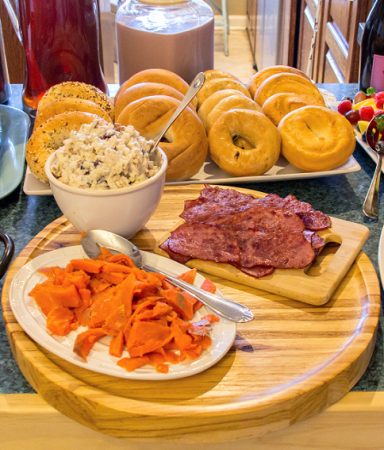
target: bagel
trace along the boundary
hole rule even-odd
[[[86,100],[92,101],[98,105],[108,113],[113,118],[113,106],[112,102],[106,94],[96,87],[92,85],[80,82],[66,81],[55,85],[48,89],[39,102],[38,109],[44,108],[46,103],[49,103],[53,101],[57,101],[69,97],[74,97]]]
[[[138,72],[132,76],[122,84],[117,93],[115,97],[116,99],[129,87],[139,83],[148,82],[160,83],[168,85],[174,88],[180,92],[185,95],[189,87],[188,83],[182,78],[177,74],[171,71],[164,69],[159,69],[146,69],[142,71]],[[193,105],[197,105],[197,99],[195,97],[192,101]]]
[[[168,166],[166,177],[167,181],[185,180],[193,176],[201,167],[205,161],[208,150],[208,142],[203,124],[195,112],[190,108],[186,108],[176,120],[166,133],[160,145],[166,154],[168,159]],[[124,125],[132,125],[142,135],[147,139],[155,139],[163,129],[169,119],[175,110],[180,104],[179,100],[163,95],[156,95],[143,98],[135,101],[126,106],[119,116],[119,124]]]
[[[263,113],[272,120],[273,123],[277,126],[282,118],[287,114],[292,111],[301,107],[306,106],[312,105],[319,106],[325,106],[324,98],[319,99],[309,95],[303,95],[291,93],[278,93],[280,94],[275,94],[268,98],[264,103],[262,109]]]
[[[278,130],[268,118],[262,113],[255,111],[240,109],[233,109],[222,114],[215,122],[209,132],[209,147],[212,160],[224,171],[234,176],[251,176],[264,174],[275,164],[279,157],[280,153],[280,136]]]
[[[252,110],[256,111],[261,112],[261,108],[256,102],[240,93],[225,98],[218,102],[208,115],[207,120],[207,124],[206,128],[208,133],[213,124],[223,113],[232,109],[243,109]]]
[[[42,123],[55,115],[71,111],[81,111],[95,114],[107,121],[111,120],[109,114],[97,104],[92,101],[74,97],[66,97],[56,100],[46,101],[38,106],[37,114],[34,125],[34,129],[42,124]]]
[[[183,94],[176,89],[168,85],[160,83],[148,82],[142,82],[129,87],[124,91],[123,90],[119,96],[115,98],[115,113],[116,121],[118,121],[118,117],[124,107],[133,101],[149,96],[154,95],[166,95],[180,100],[183,98]]]
[[[323,171],[333,169],[345,163],[352,154],[355,148],[355,137],[353,128],[346,118],[337,112],[321,106],[306,106],[295,110],[286,115],[281,121],[278,128],[281,134],[282,142],[282,154],[291,164],[300,169],[306,171]]]
[[[200,90],[197,95],[198,107],[210,96],[217,91],[225,89],[233,89],[237,90],[241,92],[248,97],[250,97],[250,93],[243,83],[233,78],[214,78],[204,83],[203,87]]]
[[[221,78],[232,78],[238,80],[238,78],[231,74],[227,72],[215,69],[209,69],[211,70],[206,70],[204,73],[206,82],[212,79]]]
[[[262,82],[255,94],[255,101],[262,106],[267,99],[273,95],[279,93],[292,93],[308,95],[312,96],[320,101],[322,100],[322,95],[316,86],[309,80],[301,76],[290,73],[279,73],[271,76]]]
[[[305,78],[309,79],[305,73],[298,69],[289,66],[281,65],[277,65],[275,66],[271,66],[263,69],[256,73],[252,75],[248,83],[248,88],[251,94],[252,98],[254,98],[256,92],[262,82],[271,76],[280,73],[292,73]]]
[[[61,146],[64,140],[69,137],[72,130],[77,130],[85,123],[90,123],[97,119],[103,121],[98,115],[81,111],[70,111],[53,116],[44,122],[38,127],[34,129],[33,133],[26,146],[26,159],[32,173],[42,182],[48,183],[44,168],[45,163],[49,155]],[[109,117],[109,122],[113,121]]]
[[[232,95],[242,95],[246,97],[243,93],[235,89],[224,89],[215,92],[206,99],[201,105],[198,111],[198,115],[202,121],[205,127],[207,126],[207,118],[212,109],[216,106],[215,105],[223,99],[228,97]]]

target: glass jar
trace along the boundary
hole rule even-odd
[[[171,70],[190,83],[198,72],[214,68],[214,15],[212,9],[202,0],[127,0],[118,9],[116,16],[116,29],[117,51],[119,71],[119,80],[121,84],[132,75],[142,70],[152,68],[159,68]]]

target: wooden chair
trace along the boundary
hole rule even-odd
[[[223,18],[224,43],[224,52],[225,56],[228,56],[229,54],[228,38],[230,31],[229,17],[228,8],[228,4],[227,0],[221,0],[221,6],[218,5],[215,0],[206,0],[206,2],[210,4],[214,10],[216,10]]]

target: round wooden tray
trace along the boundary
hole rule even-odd
[[[380,293],[378,280],[374,268],[366,255],[361,253],[332,298],[325,306],[315,307],[212,277],[224,294],[250,306],[255,314],[255,321],[238,325],[236,341],[227,355],[213,367],[200,374],[179,380],[161,381],[145,381],[123,380],[94,373],[70,364],[41,348],[25,334],[16,321],[11,311],[8,298],[10,285],[15,274],[27,261],[44,252],[64,246],[79,244],[80,236],[63,216],[51,223],[32,240],[15,260],[9,271],[3,290],[2,301],[5,324],[14,355],[25,377],[42,397],[61,412],[87,426],[113,436],[141,439],[152,439],[162,437],[180,439],[186,442],[217,441],[262,434],[269,430],[281,428],[315,414],[344,396],[358,380],[367,368],[374,346],[380,308]],[[191,185],[180,187],[166,187],[160,206],[143,231],[138,234],[135,241],[142,249],[151,250],[167,231],[176,225],[184,200],[198,197],[201,186]]]

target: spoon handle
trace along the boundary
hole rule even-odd
[[[153,145],[153,149],[157,147],[162,138],[174,122],[191,101],[196,95],[199,91],[203,85],[205,81],[205,76],[203,72],[199,72],[196,76],[192,82],[186,94],[177,108],[167,123],[164,128],[156,139]]]
[[[143,268],[148,271],[157,272],[165,275],[170,282],[175,285],[190,293],[215,312],[221,316],[231,321],[238,322],[247,322],[253,320],[253,314],[249,308],[226,298],[215,295],[201,289],[193,285],[171,275],[157,268],[156,269],[147,265],[143,265]]]
[[[367,194],[363,204],[363,213],[368,217],[372,219],[378,219],[378,205],[380,180],[382,165],[382,161],[383,155],[380,153],[378,153],[378,158],[377,163],[373,177]]]

